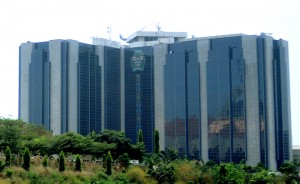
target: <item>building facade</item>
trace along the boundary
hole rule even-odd
[[[160,149],[170,148],[175,149],[180,157],[188,157],[192,159],[212,160],[218,163],[225,162],[239,162],[245,159],[247,164],[255,165],[259,162],[272,169],[276,169],[284,162],[292,159],[289,84],[289,70],[288,47],[287,41],[274,39],[267,35],[245,35],[241,34],[199,38],[186,39],[186,33],[159,32],[137,32],[127,39],[129,46],[122,46],[115,44],[104,45],[110,41],[94,40],[95,45],[84,44],[73,40],[56,40],[38,43],[23,43],[20,48],[19,118],[25,121],[44,125],[46,129],[51,130],[56,134],[72,131],[85,135],[93,131],[97,132],[104,129],[123,130],[128,137],[135,143],[139,129],[143,131],[147,152],[153,152],[153,136],[154,130],[158,130],[160,134]]]
[[[42,125],[47,129],[53,131],[54,134],[60,134],[71,131],[86,135],[93,131],[98,132],[104,129],[110,129],[121,130],[120,120],[121,116],[120,109],[121,98],[120,89],[120,50],[115,48],[86,44],[71,40],[52,40],[52,41],[40,43],[25,43],[20,46],[20,53],[19,74],[20,78],[19,87],[19,118],[26,122],[30,122]]]

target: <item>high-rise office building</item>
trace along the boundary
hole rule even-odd
[[[71,40],[51,40],[53,41],[38,43],[23,43],[20,47],[20,53],[19,74],[20,78],[19,87],[19,118],[25,121],[43,125],[47,129],[53,131],[54,134],[59,134],[71,131],[85,135],[93,131],[98,132],[104,128],[121,130],[120,119],[120,65],[120,50],[115,48],[86,44]]]
[[[181,157],[186,156],[193,159],[212,160],[218,163],[225,162],[239,162],[244,159],[249,165],[255,165],[259,162],[272,169],[279,167],[283,162],[291,159],[291,128],[290,111],[288,43],[283,40],[276,40],[266,34],[258,35],[245,35],[241,34],[187,39],[187,34],[179,32],[147,32],[139,31],[127,38],[128,47],[109,40],[94,39],[94,45],[85,44],[70,40],[56,40],[38,43],[23,43],[20,47],[20,67],[19,118],[29,122],[41,124],[56,134],[73,131],[86,135],[90,132],[106,129],[122,130],[135,143],[139,129],[143,130],[145,144],[148,152],[153,152],[153,133],[156,128],[160,134],[160,147],[164,149],[169,147],[176,150]]]

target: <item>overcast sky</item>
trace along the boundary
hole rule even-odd
[[[91,37],[95,36],[107,38],[107,26],[111,25],[112,31],[111,36],[113,40],[119,41],[119,33],[125,37],[136,31],[146,27],[147,30],[154,30],[156,24],[159,23],[163,31],[179,31],[188,32],[189,38],[192,34],[197,37],[241,33],[258,35],[262,32],[269,33],[276,39],[283,39],[289,42],[292,121],[293,145],[300,145],[300,111],[298,106],[300,102],[300,9],[300,0],[186,0],[179,1],[175,0],[92,0],[0,0],[0,116],[8,118],[17,118],[18,112],[18,69],[19,45],[27,41],[38,42],[56,39],[72,39],[91,44]]]

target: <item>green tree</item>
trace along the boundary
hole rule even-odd
[[[160,149],[159,140],[159,134],[158,130],[155,130],[154,133],[154,153],[157,154],[158,154]]]
[[[29,171],[30,165],[30,153],[28,148],[25,148],[23,156],[23,168],[28,171]]]
[[[138,138],[137,142],[144,142],[143,137],[143,133],[141,129],[140,128],[138,134]]]
[[[62,150],[59,155],[59,171],[62,172],[65,170],[64,156],[64,152]]]
[[[79,155],[77,153],[75,163],[75,170],[81,172],[81,160]]]
[[[120,155],[118,159],[122,166],[126,168],[127,169],[129,165],[129,155],[126,153],[122,154],[124,155]]]
[[[42,161],[43,167],[47,167],[48,165],[48,157],[45,155],[43,158],[43,163]]]
[[[133,157],[132,152],[132,147],[131,140],[125,137],[125,136],[121,131],[109,130],[105,130],[103,131],[102,131],[98,134],[97,134],[95,139],[93,139],[97,142],[103,143],[105,142],[108,144],[115,144],[116,146],[116,148],[114,149],[110,149],[111,154],[114,159],[118,158],[119,155],[121,155],[126,152],[129,153],[131,158]]]
[[[13,121],[9,120],[1,120],[0,123],[0,136],[1,134],[0,143],[0,148],[1,150],[5,150],[8,145],[13,153],[16,153],[18,149],[19,141],[20,143],[20,128],[13,123]]]
[[[299,164],[296,162],[287,162],[285,163],[284,163],[280,166],[279,171],[283,173],[284,174],[284,178],[285,182],[289,184],[290,183],[295,183],[299,182],[298,173],[297,168],[298,170]]]
[[[5,162],[7,166],[10,166],[11,164],[11,151],[9,146],[7,146],[5,150]]]
[[[110,151],[109,151],[106,157],[106,173],[107,175],[111,175],[112,173],[112,157]]]

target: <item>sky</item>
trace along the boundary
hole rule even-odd
[[[300,112],[298,108],[300,101],[300,72],[296,71],[300,69],[300,1],[296,0],[187,0],[182,1],[172,0],[93,0],[0,0],[0,117],[16,119],[18,115],[18,73],[19,47],[21,43],[29,41],[34,42],[39,42],[57,39],[72,39],[91,44],[91,37],[99,37],[108,38],[107,27],[111,27],[111,36],[113,40],[119,41],[119,33],[126,37],[138,30],[155,30],[155,25],[159,23],[162,31],[173,31],[188,32],[188,37],[194,36],[199,37],[229,34],[242,33],[252,35],[258,35],[263,32],[272,34],[275,39],[283,39],[289,42],[290,81],[291,99],[291,113],[293,145],[300,145]]]

